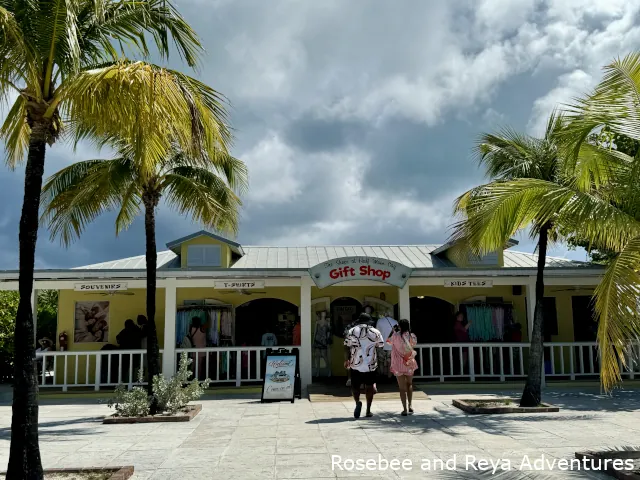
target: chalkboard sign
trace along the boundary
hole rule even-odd
[[[268,349],[264,369],[261,402],[288,401],[294,402],[294,399],[299,388],[299,381],[298,358],[297,351],[291,352],[285,350],[275,351]]]

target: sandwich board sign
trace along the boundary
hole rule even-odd
[[[261,402],[288,401],[294,402],[300,380],[298,368],[298,351],[290,352],[281,350],[279,351],[267,352],[263,380]]]

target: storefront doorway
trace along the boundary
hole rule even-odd
[[[410,300],[410,307],[411,329],[416,336],[419,343],[443,343],[453,341],[453,318],[455,311],[454,306],[446,301],[435,297],[423,296],[425,297],[412,297]],[[398,304],[395,307],[395,316],[399,319]]]
[[[277,339],[277,345],[291,345],[293,330],[298,313],[298,306],[284,300],[269,298],[262,298],[247,302],[236,308],[235,314],[236,318],[236,345],[260,346],[269,341],[269,334],[273,334]]]
[[[338,297],[330,303],[332,334],[340,338],[344,338],[344,331],[346,327],[354,321],[355,321],[362,311],[362,304],[354,298],[350,297]]]

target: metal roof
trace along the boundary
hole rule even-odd
[[[455,266],[447,260],[433,254],[441,245],[382,245],[378,246],[354,245],[339,246],[276,247],[262,246],[242,246],[245,253],[231,268],[240,270],[255,269],[272,269],[305,270],[321,262],[345,256],[371,256],[395,261],[414,269],[451,268]],[[123,259],[78,267],[78,269],[104,270],[145,270],[145,255]],[[504,268],[537,268],[537,255],[528,253],[504,250]],[[171,251],[158,252],[158,269],[163,270],[180,268],[178,257]],[[554,257],[547,257],[546,267],[571,268],[593,266],[593,264]]]

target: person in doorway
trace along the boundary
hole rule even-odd
[[[392,372],[390,371],[392,346],[387,342],[382,348],[378,350],[378,371],[381,381],[385,381],[385,379],[391,379]],[[388,314],[379,318],[376,324],[376,328],[380,331],[384,339],[390,338],[394,328],[399,323]]]
[[[370,315],[363,313],[358,317],[358,325],[348,330],[344,340],[345,350],[348,354],[348,358],[345,362],[345,367],[351,372],[351,389],[356,406],[354,410],[354,416],[357,420],[361,416],[362,404],[360,397],[360,386],[364,384],[367,404],[366,417],[373,417],[371,409],[374,393],[375,378],[377,366],[377,352],[376,348],[384,345],[384,340],[380,332],[373,327],[373,321]]]
[[[411,333],[409,321],[402,318],[394,328],[387,341],[392,347],[391,358],[391,371],[396,377],[400,391],[400,395],[403,408],[402,416],[406,416],[414,413],[412,406],[413,380],[413,375],[418,366],[415,359],[416,353],[413,347],[417,344],[417,339],[415,335]]]
[[[188,335],[191,344],[191,348],[195,348],[199,349],[206,348],[206,332],[201,318],[197,317],[194,317],[191,322]],[[206,353],[198,353],[194,355],[194,378],[199,379],[206,378],[206,368],[205,364],[206,358]]]
[[[455,315],[454,328],[454,341],[457,343],[467,343],[470,339],[468,331],[472,322],[465,322],[465,317],[462,312],[458,311]],[[468,362],[468,351],[466,347],[462,349],[463,364],[461,367],[463,371],[459,373],[463,374],[466,369]]]
[[[117,335],[116,340],[120,348],[124,350],[132,350],[141,348],[141,342],[140,329],[137,327],[132,319],[127,319],[124,325],[124,329]]]
[[[295,324],[293,328],[292,335],[292,343],[295,347],[301,345],[301,330],[300,317],[296,316]]]
[[[124,329],[117,335],[116,340],[121,350],[139,350],[141,347],[140,329],[136,325],[132,319],[127,319],[125,322]],[[130,372],[132,376],[131,382],[135,378],[137,378],[138,373],[136,370],[138,366],[137,355],[123,354],[121,357],[122,378],[129,379]],[[131,361],[133,356],[133,365]]]
[[[136,320],[138,325],[140,329],[141,343],[141,347],[146,353],[148,346],[148,321],[146,315],[139,314]],[[148,366],[147,357],[143,352],[142,356],[143,360],[142,364],[145,374],[148,370]]]

